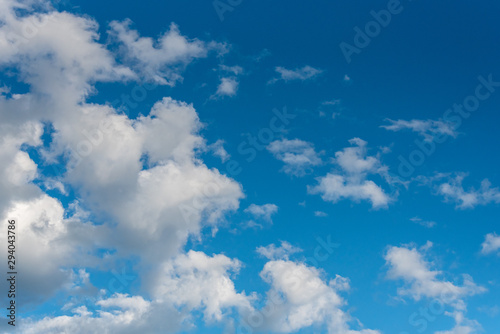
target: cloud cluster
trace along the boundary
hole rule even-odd
[[[472,208],[478,205],[486,205],[490,203],[500,203],[500,190],[497,188],[492,188],[489,180],[485,179],[482,181],[479,189],[470,188],[466,190],[463,186],[462,183],[466,175],[464,174],[458,174],[454,178],[450,177],[446,182],[440,184],[436,186],[438,194],[443,195],[447,201],[456,202],[457,208],[464,209]]]
[[[409,121],[405,120],[396,120],[386,119],[391,123],[388,125],[382,125],[381,127],[391,131],[397,132],[403,130],[410,130],[417,133],[424,138],[424,140],[429,142],[434,140],[436,137],[449,136],[456,138],[458,135],[455,125],[453,123],[447,122],[440,120],[420,120],[414,119]]]
[[[382,164],[377,156],[367,156],[367,143],[361,139],[357,138],[353,138],[348,142],[354,146],[345,148],[341,151],[335,152],[335,163],[341,170],[329,173],[326,176],[317,178],[318,185],[308,187],[308,192],[312,194],[320,194],[323,200],[335,203],[344,198],[356,201],[365,200],[371,202],[373,208],[382,208],[387,207],[392,198],[378,185],[373,181],[367,179],[368,175],[373,174],[385,175],[387,171],[387,167]]]
[[[432,247],[432,243],[428,243],[419,249],[413,247],[403,246],[402,247],[394,246],[389,247],[384,257],[388,266],[388,278],[394,280],[402,280],[406,285],[398,289],[399,296],[408,296],[417,301],[423,298],[428,298],[434,300],[441,305],[446,305],[450,306],[452,310],[445,313],[454,318],[456,325],[452,330],[438,333],[442,334],[473,333],[478,329],[476,322],[465,319],[466,305],[465,298],[471,296],[485,292],[486,289],[475,284],[472,278],[469,275],[463,274],[463,283],[461,286],[442,279],[443,272],[432,269],[433,263],[426,261],[424,254]]]
[[[313,144],[297,139],[290,140],[286,139],[282,139],[271,142],[267,147],[267,150],[273,154],[275,158],[284,162],[285,164],[282,170],[288,174],[300,177],[305,175],[312,170],[313,167],[320,165],[322,161],[318,154],[315,150]]]

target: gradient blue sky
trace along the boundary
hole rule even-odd
[[[447,334],[498,333],[500,326],[500,253],[499,220],[500,188],[498,136],[500,92],[499,1],[319,1],[315,2],[215,1],[66,1],[51,5],[46,1],[1,0],[0,35],[2,158],[2,230],[14,215],[19,224],[19,288],[17,333],[136,333],[248,333],[240,329],[250,315],[263,314],[263,326],[251,326],[254,333],[424,333]],[[75,167],[72,152],[96,130],[100,119],[108,119],[119,130],[105,135],[105,144],[91,145],[90,153]],[[389,9],[393,10],[388,23],[370,36],[366,46],[356,45],[357,34],[375,21],[373,14]],[[49,22],[27,35],[25,22],[46,16]],[[202,187],[227,176],[224,187],[206,195]],[[282,300],[269,314],[263,308],[275,290]],[[477,101],[472,111],[453,111],[455,105]],[[342,50],[342,42],[359,49],[347,60]],[[284,278],[299,274],[299,287],[291,288]],[[189,222],[180,213],[187,205],[196,212]],[[15,332],[3,317],[0,329],[7,333]],[[329,240],[337,246],[330,253],[320,246]],[[402,172],[402,159],[412,166],[411,174]],[[423,315],[422,310],[439,305],[439,312]],[[157,171],[163,167],[177,170],[177,175]],[[276,115],[291,114],[284,124]],[[453,291],[446,301],[441,298],[448,288]],[[193,200],[205,203],[193,209]]]

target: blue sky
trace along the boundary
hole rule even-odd
[[[497,152],[500,90],[498,1],[425,1],[273,2],[237,0],[203,1],[30,1],[0,0],[0,117],[1,229],[7,230],[8,220],[16,219],[18,268],[15,329],[2,314],[0,330],[6,333],[211,333],[462,334],[497,333],[500,326],[500,231],[498,224],[500,197],[499,159]],[[2,305],[11,302],[4,295]]]

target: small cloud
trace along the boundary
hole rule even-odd
[[[213,152],[213,155],[219,157],[224,164],[230,157],[230,154],[224,149],[223,144],[224,146],[224,141],[219,139],[214,143],[208,146],[208,149]]]
[[[213,99],[215,99],[219,97],[226,97],[224,96],[232,97],[236,95],[239,85],[239,81],[234,77],[222,77],[219,85],[215,94],[210,97]]]
[[[464,189],[462,182],[466,175],[467,174],[458,174],[455,178],[451,178],[446,182],[440,184],[436,187],[438,194],[443,195],[447,201],[451,201],[457,203],[456,208],[463,209],[473,208],[478,205],[486,205],[490,203],[500,203],[500,192],[499,188],[492,188],[489,180],[485,179],[481,182],[480,188],[476,190],[475,188]]]
[[[288,174],[296,176],[304,176],[310,171],[312,167],[320,165],[322,161],[318,154],[315,150],[313,144],[297,139],[290,140],[286,139],[278,140],[271,143],[267,146],[267,150],[273,154],[275,158],[284,162],[285,164],[283,171]]]
[[[354,138],[348,141],[353,146],[344,148],[344,149],[335,153],[335,158],[333,161],[341,170],[329,172],[326,176],[317,178],[318,184],[314,186],[308,186],[308,193],[313,194],[320,194],[323,200],[335,203],[344,198],[356,201],[365,200],[371,202],[373,208],[385,208],[393,199],[378,185],[373,181],[366,178],[370,174],[377,174],[383,177],[388,183],[395,182],[388,175],[388,167],[382,164],[378,156],[367,156],[367,143],[363,140],[359,138]]]
[[[500,313],[500,307],[497,305],[490,307],[487,306],[479,307],[478,310],[479,311],[486,314],[490,317],[493,318],[497,317]]]
[[[289,243],[285,241],[281,241],[281,246],[277,247],[273,244],[263,247],[265,246],[258,247],[256,250],[257,253],[265,257],[270,260],[288,260],[290,255],[295,253],[302,252],[302,249],[293,246]]]
[[[423,226],[430,228],[434,227],[437,224],[433,221],[425,221],[418,217],[412,217],[414,218],[410,218],[410,222],[411,221],[420,225]]]
[[[323,73],[323,70],[317,69],[307,65],[301,68],[298,68],[293,70],[287,69],[283,67],[276,67],[275,70],[280,76],[276,78],[271,79],[268,83],[270,84],[280,80],[282,80],[286,82],[298,80],[301,81],[305,81],[313,78]]]
[[[387,130],[393,131],[395,132],[403,130],[410,130],[417,133],[423,137],[424,137],[424,140],[429,142],[434,140],[438,136],[450,136],[456,138],[458,134],[453,123],[440,120],[420,120],[414,119],[409,121],[401,119],[397,120],[385,119],[392,124],[386,125],[379,126]]]
[[[267,204],[261,205],[251,204],[249,207],[244,210],[244,212],[249,214],[253,216],[255,220],[256,219],[259,219],[268,222],[272,224],[272,221],[271,216],[276,213],[278,212],[278,208],[279,207],[274,204]]]
[[[237,65],[233,66],[229,66],[221,64],[222,65],[219,65],[220,70],[228,73],[232,73],[234,75],[239,75],[243,73],[243,69],[242,67]]]
[[[316,217],[327,217],[328,215],[327,213],[320,211],[315,211],[314,214]]]
[[[499,236],[495,233],[490,233],[485,236],[485,240],[482,244],[482,248],[481,252],[484,256],[485,255],[497,252],[500,250],[500,236]],[[497,254],[500,255],[500,253]]]

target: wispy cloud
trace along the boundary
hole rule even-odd
[[[403,130],[410,130],[417,133],[424,138],[425,141],[433,141],[436,137],[441,136],[450,136],[456,138],[458,134],[453,123],[440,120],[420,120],[414,119],[409,121],[405,120],[395,120],[387,119],[387,121],[392,124],[386,125],[382,125],[381,127],[391,131],[395,132]]]
[[[285,173],[296,176],[303,176],[312,170],[312,167],[320,165],[322,161],[318,154],[315,150],[313,144],[308,142],[297,139],[290,140],[286,139],[282,139],[270,143],[267,147],[267,150],[273,154],[275,158],[285,163],[283,170]]]
[[[499,252],[498,255],[500,255],[500,236],[499,236],[495,233],[490,233],[485,236],[485,239],[481,246],[482,247],[481,252],[481,253],[485,255],[497,252]]]
[[[271,79],[268,83],[273,83],[282,80],[286,82],[293,81],[304,81],[312,79],[323,73],[323,70],[319,69],[307,65],[303,67],[291,70],[283,67],[276,67],[275,70],[279,75],[279,77]]]

